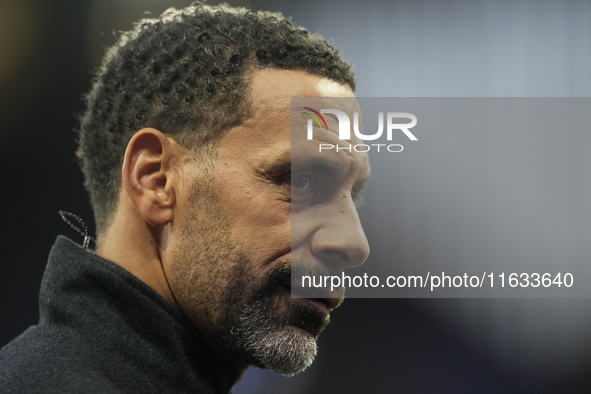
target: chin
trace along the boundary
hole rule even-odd
[[[316,338],[328,322],[328,317],[321,314],[306,302],[275,293],[274,296],[259,300],[245,307],[242,311],[238,320],[232,327],[233,340],[247,364],[266,369],[288,376],[294,375],[303,371],[311,365],[317,354]]]
[[[317,352],[316,337],[305,330],[294,326],[286,326],[283,329],[269,333],[251,344],[252,357],[256,360],[255,366],[271,370],[286,376],[292,376],[301,372],[308,368],[315,359]]]

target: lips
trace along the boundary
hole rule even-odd
[[[291,264],[275,270],[273,274],[275,283],[279,284],[292,298],[296,299],[298,298],[306,301],[324,315],[328,315],[330,311],[336,308],[343,302],[345,289],[342,287],[331,290],[327,287],[303,287],[296,278],[306,275],[311,275],[322,276],[332,274],[336,274],[321,266],[315,265],[307,265],[299,263],[295,265]]]
[[[298,298],[301,300],[305,303],[309,305],[318,312],[318,314],[324,318],[329,315],[330,312],[328,308],[322,299],[310,298]]]
[[[324,288],[312,288],[292,287],[291,281],[287,283],[283,282],[281,284],[287,288],[293,298],[300,298],[309,300],[324,305],[327,310],[327,312],[339,306],[343,302],[343,297],[338,296],[336,291],[331,293],[330,289]]]
[[[277,277],[276,286],[276,294],[286,302],[289,313],[285,315],[287,319],[286,324],[299,328],[307,332],[316,338],[329,322],[330,311],[338,306],[342,302],[342,298],[335,297],[326,289],[301,289],[292,288],[290,275]]]

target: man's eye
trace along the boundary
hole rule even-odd
[[[309,177],[305,174],[289,174],[287,180],[290,184],[292,188],[299,189],[304,189],[309,188],[310,184]]]
[[[289,173],[291,174],[284,175],[281,182],[290,190],[291,200],[292,203],[303,203],[309,201],[315,195],[314,185],[315,183],[313,177],[310,173]]]

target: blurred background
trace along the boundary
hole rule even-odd
[[[291,379],[253,368],[237,386],[234,393],[455,393],[588,392],[591,385],[591,299],[350,299],[333,316],[333,323],[319,340],[320,354],[310,370]],[[57,210],[76,212],[93,229],[92,214],[75,158],[77,115],[83,110],[82,95],[89,90],[91,77],[106,47],[115,42],[118,31],[127,30],[148,11],[155,17],[171,6],[182,8],[191,1],[137,0],[0,0],[0,153],[2,213],[0,247],[0,347],[38,320],[38,292],[49,249],[59,233],[81,242],[80,238],[60,220]],[[590,97],[591,89],[591,1],[422,1],[252,1],[229,1],[233,5],[282,12],[310,30],[320,32],[334,44],[357,69],[359,96],[377,97]],[[371,230],[371,206],[366,205],[359,211],[369,234]]]

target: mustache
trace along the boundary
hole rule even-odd
[[[304,298],[316,298],[320,299],[333,298],[344,298],[346,288],[342,286],[331,288],[330,281],[325,282],[322,286],[303,286],[302,279],[305,276],[312,278],[322,278],[336,276],[340,276],[343,271],[330,268],[324,265],[314,264],[308,264],[297,262],[292,262],[291,266],[284,265],[277,267],[270,271],[264,288],[269,290],[276,289],[279,283],[291,289],[293,295]]]

